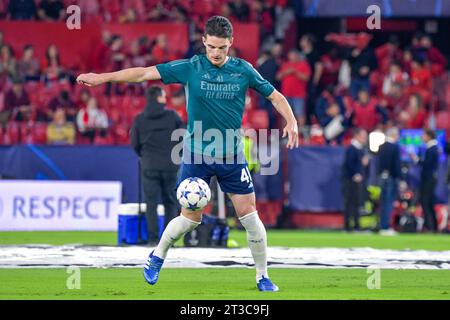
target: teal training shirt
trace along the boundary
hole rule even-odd
[[[257,72],[250,63],[242,59],[230,57],[224,65],[217,67],[210,62],[205,55],[196,55],[191,58],[178,60],[156,65],[164,84],[179,83],[184,85],[186,95],[188,120],[187,133],[184,139],[184,143],[188,150],[197,154],[206,154],[215,157],[227,157],[235,155],[242,149],[240,131],[245,103],[246,92],[249,87],[254,89],[266,98],[274,91],[274,87]],[[215,138],[220,131],[224,140],[217,142]],[[232,133],[237,134],[234,139]]]

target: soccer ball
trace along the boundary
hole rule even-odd
[[[181,206],[186,209],[193,210],[198,210],[204,208],[208,203],[211,197],[211,192],[208,184],[203,180],[197,177],[191,177],[186,179],[181,182],[177,189],[177,198]]]

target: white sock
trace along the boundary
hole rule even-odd
[[[267,239],[266,232],[265,228],[256,211],[255,211],[240,218],[239,219],[241,223],[246,230],[248,243],[250,249],[255,263],[256,271],[256,281],[259,281],[263,276],[268,278],[267,263]]]
[[[187,233],[193,230],[200,225],[200,222],[196,222],[187,218],[181,214],[177,217],[171,220],[168,224],[162,235],[157,247],[154,252],[154,255],[162,259],[166,258],[169,248],[178,240]]]

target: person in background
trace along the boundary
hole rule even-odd
[[[285,96],[293,110],[294,115],[295,115],[300,128],[303,128],[305,121],[305,103],[307,95],[307,88],[311,73],[311,69],[308,63],[302,54],[293,48],[288,54],[288,61],[282,64],[279,71],[276,76],[277,80],[281,81],[281,93]]]
[[[353,98],[356,99],[358,94],[361,89],[370,90],[370,85],[369,78],[371,71],[376,70],[378,66],[376,57],[372,49],[368,45],[368,41],[360,41],[362,42],[352,49],[349,61],[351,66],[351,78],[350,91]]]
[[[14,55],[14,51],[10,45],[5,44],[1,47],[0,52],[0,73],[7,73],[10,78],[18,77],[17,66],[17,62]]]
[[[19,1],[15,0],[11,0],[9,1],[8,10],[8,18],[12,20],[32,20],[36,18],[37,12],[36,3],[35,5],[35,0],[21,0]]]
[[[381,184],[380,207],[380,235],[393,235],[396,233],[391,227],[391,214],[393,209],[393,205],[398,193],[398,185],[401,174],[400,149],[399,145],[397,143],[399,139],[399,131],[395,126],[386,131],[386,142],[380,146],[378,154],[379,161],[378,174]]]
[[[38,12],[37,12],[40,19],[40,20],[48,22],[56,21],[60,21],[64,19],[65,15],[65,11],[64,4],[62,1],[58,0],[41,0],[39,6]]]
[[[77,126],[82,136],[89,138],[90,142],[93,143],[95,138],[98,133],[100,136],[105,137],[107,133],[108,123],[108,118],[105,112],[98,108],[97,101],[95,97],[90,97],[87,103],[86,108],[79,110],[76,120]]]
[[[447,60],[440,50],[437,47],[433,46],[433,42],[431,36],[426,34],[421,37],[420,42],[421,46],[426,52],[426,57],[429,62],[432,76],[435,77],[442,75],[445,71],[447,64]]]
[[[402,124],[403,128],[410,129],[420,129],[424,127],[426,121],[427,113],[424,106],[423,107],[423,102],[422,97],[418,94],[412,94],[409,98],[409,102],[405,110],[401,111],[398,118],[399,122]]]
[[[66,121],[66,116],[64,108],[58,108],[53,114],[53,121],[48,124],[47,129],[47,144],[58,145],[74,145],[75,141],[76,132],[74,124]]]
[[[157,208],[159,195],[161,195],[163,204],[165,209],[165,228],[171,220],[177,216],[179,211],[178,202],[175,195],[178,167],[173,161],[171,156],[172,150],[178,142],[172,141],[171,136],[174,130],[185,127],[183,122],[175,111],[166,109],[167,100],[165,91],[160,86],[151,86],[147,91],[147,104],[145,110],[135,118],[131,131],[131,144],[141,161],[141,174],[147,207],[146,212],[146,219],[149,237],[148,244],[153,246],[157,244],[159,240]],[[161,143],[164,141],[170,141],[170,143]]]
[[[439,153],[438,144],[435,131],[430,129],[425,129],[422,138],[426,146],[425,154],[420,158],[413,153],[410,154],[414,162],[419,164],[421,168],[420,184],[419,189],[419,195],[424,217],[424,226],[427,231],[431,231],[435,233],[438,231],[437,218],[434,206],[435,202],[434,197],[437,181],[439,158]]]
[[[62,65],[58,48],[54,43],[48,46],[43,64],[43,73],[46,82],[56,81],[64,76],[64,69]]]
[[[18,63],[18,75],[26,81],[40,81],[40,64],[38,60],[34,56],[34,49],[33,45],[29,44],[24,47],[22,59]]]
[[[280,67],[280,56],[282,52],[282,43],[275,43],[271,50],[263,52],[257,62],[257,69],[260,74],[277,88],[279,88],[278,82],[276,79],[276,75]],[[269,120],[269,128],[276,128],[276,115],[273,107],[271,103],[266,99],[262,97],[259,97],[259,106],[268,112]]]
[[[365,88],[361,88],[358,93],[357,100],[353,102],[351,107],[353,114],[353,124],[355,127],[362,128],[369,132],[370,132],[377,128],[381,123],[384,124],[388,121],[388,115],[385,109],[381,106],[376,98],[370,96],[369,91]]]
[[[314,113],[316,97],[321,93],[317,91],[320,79],[322,74],[323,68],[322,62],[320,60],[320,55],[316,47],[316,37],[312,34],[305,34],[300,38],[299,43],[299,48],[301,49],[301,53],[305,56],[308,63],[310,67],[310,76],[308,80],[307,89],[307,98],[305,108],[306,122],[311,125],[312,116]]]
[[[346,110],[344,97],[334,94],[333,90],[333,86],[328,86],[317,100],[315,114],[324,131],[324,136],[326,140],[327,144],[334,142],[341,144],[345,131],[351,124],[351,113]]]
[[[20,122],[27,121],[31,119],[32,109],[29,97],[27,93],[24,89],[23,80],[19,78],[14,78],[12,88],[6,93],[5,98],[5,107],[4,111],[8,111],[10,120]]]
[[[47,114],[49,119],[53,119],[53,113],[62,108],[65,112],[65,116],[69,122],[76,122],[77,109],[74,103],[70,97],[68,90],[62,90],[59,95],[50,100],[47,110]]]
[[[365,152],[365,148],[368,135],[366,130],[358,128],[356,128],[350,145],[345,152],[345,158],[343,166],[343,186],[344,208],[344,227],[347,232],[354,230],[359,232],[360,228],[359,218],[360,214],[360,207],[363,201],[364,175],[365,167],[368,167],[369,159]]]

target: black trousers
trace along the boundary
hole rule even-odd
[[[437,178],[432,177],[424,181],[421,181],[420,188],[419,193],[420,191],[420,202],[422,207],[424,218],[424,227],[431,231],[437,232],[437,218],[436,213],[434,207],[434,196],[435,190],[437,183]]]
[[[178,215],[180,210],[178,202],[176,198],[176,191],[177,171],[147,170],[143,169],[142,172],[142,182],[145,195],[146,209],[146,218],[149,237],[149,241],[154,241],[158,240],[159,231],[158,224],[157,206],[160,199],[161,199],[165,209],[164,229],[170,221]]]
[[[354,228],[354,229],[359,230],[360,228],[359,220],[360,216],[360,207],[362,202],[363,192],[363,182],[356,182],[351,179],[344,179],[343,184],[344,208],[344,226],[345,230],[350,231]],[[353,226],[351,225],[353,221]]]

